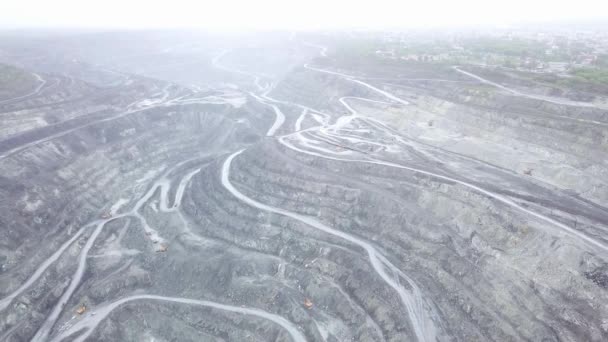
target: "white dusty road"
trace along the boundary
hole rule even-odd
[[[595,239],[582,232],[581,232],[551,218],[528,209],[510,199],[483,189],[473,184],[443,175],[399,164],[377,160],[362,160],[346,159],[332,156],[328,156],[321,153],[313,152],[298,148],[294,145],[287,142],[287,136],[279,137],[279,142],[288,147],[299,152],[317,156],[324,158],[350,162],[368,163],[398,168],[411,171],[454,182],[490,197],[519,211],[525,213],[558,229],[572,236],[580,239],[591,247],[596,248],[604,252],[608,252],[608,246],[602,242]],[[453,67],[457,71],[474,78],[482,82],[487,83],[505,90],[517,95],[535,98],[535,96],[527,95],[482,78],[471,73],[461,70],[457,67]],[[305,65],[307,69],[326,73],[342,77],[354,81],[353,76],[337,72],[312,67]],[[352,114],[350,118],[359,115],[346,103],[341,98],[340,101]],[[380,90],[379,92],[391,100],[400,99],[389,93]],[[373,90],[377,88],[360,81],[358,83],[363,85]],[[338,118],[337,122],[343,125]],[[538,99],[546,100],[543,97]],[[560,104],[565,103],[553,102]]]
[[[20,287],[4,298],[0,300],[0,311],[4,310],[10,305],[13,300],[27,289],[37,281],[42,275],[52,264],[58,260],[68,247],[82,235],[87,227],[92,226],[90,224],[84,227],[79,230],[67,241],[61,246],[35,270],[35,271]]]
[[[271,91],[273,87],[269,87],[260,97],[264,100],[269,102],[282,104],[290,106],[296,107],[304,111],[306,111],[306,115],[311,115],[312,118],[319,123],[323,125],[328,124],[331,118],[329,114],[319,111],[310,107],[306,106],[300,104],[287,101],[282,101],[268,96],[269,91]],[[304,120],[303,116],[301,120]]]
[[[254,84],[259,90],[263,90],[266,88],[259,83],[261,77],[265,77],[253,73],[225,66],[220,62],[223,57],[231,51],[225,50],[212,59],[212,63],[213,67],[227,72],[239,74],[250,77],[254,78]]]
[[[528,209],[509,198],[491,192],[471,183],[444,175],[400,164],[376,159],[357,159],[341,158],[307,150],[298,147],[289,140],[299,136],[293,135],[280,136],[278,141],[290,149],[303,153],[323,158],[347,162],[353,162],[373,164],[403,169],[414,172],[453,182],[485,195],[548,224],[572,236],[580,239],[591,247],[596,248],[604,252],[608,252],[608,247],[604,243],[593,238],[582,232],[572,228],[567,225],[541,214]],[[337,127],[316,127],[312,129],[317,129],[322,133],[330,128],[338,134],[340,129],[346,124],[339,119],[335,122]],[[353,114],[349,116],[344,116],[347,118],[360,117],[365,119],[369,119],[358,114],[341,99],[341,103]],[[336,134],[330,136],[336,137]]]
[[[35,73],[32,74],[36,77],[38,83],[37,87],[31,92],[27,94],[16,97],[10,99],[0,100],[0,105],[2,105],[8,103],[13,103],[18,101],[22,101],[30,97],[37,95],[41,90],[47,82],[45,79],[44,79],[39,75]]]
[[[120,306],[133,301],[149,300],[154,301],[160,301],[190,305],[207,307],[220,310],[257,317],[268,320],[278,325],[286,331],[291,337],[294,342],[305,342],[306,340],[304,336],[296,326],[281,316],[257,309],[227,305],[209,301],[185,298],[150,295],[136,295],[123,298],[95,309],[95,314],[89,313],[75,324],[61,333],[51,340],[51,342],[58,342],[81,330],[86,329],[86,331],[72,341],[79,342],[85,341],[91,335],[94,330],[111,312]]]
[[[150,200],[153,195],[160,189],[160,201],[159,208],[161,212],[177,212],[186,188],[192,177],[202,169],[198,168],[186,174],[180,181],[177,188],[173,205],[169,205],[169,194],[171,183],[167,176],[172,170],[167,171],[163,177],[155,182],[149,190],[137,202],[131,211],[118,215],[111,219],[98,222],[97,227],[87,242],[81,253],[77,270],[72,278],[69,288],[64,292],[60,300],[32,340],[35,342],[48,340],[52,329],[65,306],[80,283],[86,268],[88,253],[107,222],[121,217],[134,216],[141,220],[147,233],[153,233],[152,239],[160,239],[156,232],[148,226],[143,217],[138,212],[141,207]],[[202,306],[258,317],[272,321],[286,330],[295,342],[301,342],[307,341],[295,325],[280,316],[258,309],[233,306],[209,301],[175,297],[169,297],[145,294],[130,296],[102,306],[96,307],[93,311],[71,325],[54,337],[51,341],[61,341],[76,332],[86,329],[84,333],[75,339],[75,341],[84,341],[105,318],[116,308],[128,302],[138,300],[154,300]],[[184,163],[180,163],[173,168],[174,169]]]
[[[68,302],[81,281],[86,269],[86,264],[89,250],[93,247],[95,241],[104,227],[107,221],[104,221],[97,224],[97,227],[87,241],[79,257],[77,270],[73,276],[68,288],[64,292],[59,300],[55,305],[52,311],[46,318],[42,326],[41,326],[32,340],[34,342],[40,342],[47,341],[51,330],[62,312],[64,307]]]
[[[241,150],[228,157],[222,168],[222,183],[227,190],[242,201],[258,209],[279,214],[295,219],[312,227],[342,238],[363,248],[367,252],[372,266],[381,278],[398,293],[407,310],[418,341],[434,341],[439,333],[435,323],[439,318],[433,311],[433,306],[424,299],[421,292],[414,282],[393,265],[367,242],[343,232],[333,229],[310,217],[305,216],[258,202],[246,196],[237,190],[229,181],[229,173],[232,160],[243,151]],[[374,159],[367,160],[328,156],[326,152],[333,154],[341,154],[323,149],[309,139],[306,147],[315,149],[320,152],[315,152],[299,148],[288,141],[289,137],[303,137],[304,132],[318,129],[320,133],[327,132],[330,126],[325,125],[301,131],[302,121],[308,112],[305,107],[295,125],[297,133],[279,137],[279,141],[284,145],[296,151],[324,158],[348,162],[367,163],[402,169],[453,182],[485,195],[548,224],[552,233],[557,233],[565,232],[574,237],[582,240],[589,245],[604,252],[608,251],[608,247],[601,242],[581,232],[551,218],[528,209],[509,198],[493,193],[471,183],[440,174],[400,164]],[[363,86],[393,101],[403,105],[409,104],[409,102],[360,80],[354,76],[328,70],[316,68],[305,65],[307,69],[319,72],[335,75]],[[339,101],[352,115],[339,117],[331,128],[334,134],[326,134],[327,138],[341,138],[339,131],[360,116],[346,101],[349,97],[342,97]],[[398,274],[406,280],[412,289],[411,293],[401,287],[398,280],[389,276],[386,272],[388,268],[392,273]],[[383,102],[364,98],[355,99],[374,102]],[[271,99],[265,94],[265,99],[277,102],[283,102]],[[507,88],[510,93],[521,94]],[[552,227],[558,228],[557,232]],[[322,143],[322,140],[315,143]]]
[[[391,103],[365,98],[348,96],[340,98],[340,102],[351,115],[339,116],[331,126],[329,114],[301,105],[269,98],[268,93],[274,88],[270,82],[262,86],[259,75],[226,67],[220,64],[220,60],[228,51],[224,51],[213,59],[212,63],[216,68],[253,77],[254,84],[262,95],[249,93],[255,100],[272,108],[275,114],[275,120],[265,135],[273,137],[285,122],[285,115],[276,104],[283,104],[297,107],[303,110],[295,123],[296,132],[278,137],[278,141],[289,149],[317,157],[344,162],[364,163],[401,169],[452,182],[489,197],[548,224],[553,234],[558,227],[558,232],[565,232],[604,252],[608,252],[608,246],[579,231],[553,219],[528,209],[511,199],[488,191],[474,184],[437,173],[379,159],[366,155],[363,160],[350,150],[336,152],[322,146],[328,144],[339,145],[344,141],[377,145],[389,150],[391,146],[345,133],[354,132],[363,128],[349,129],[353,122],[375,120],[361,115],[348,103],[350,99],[388,105],[395,103],[407,106],[409,102],[391,93],[360,80],[355,76],[304,65],[309,70],[335,75],[360,85],[387,98]],[[139,212],[142,206],[149,202],[156,192],[160,191],[159,211],[164,213],[175,212],[181,215],[179,208],[186,188],[193,176],[200,172],[200,167],[185,174],[178,184],[173,204],[169,204],[169,194],[171,187],[170,170],[154,183],[129,211],[106,220],[96,220],[83,227],[67,241],[48,259],[16,290],[0,301],[0,311],[7,308],[15,299],[36,282],[49,267],[58,260],[68,247],[81,236],[87,227],[96,227],[79,255],[77,268],[68,286],[32,340],[36,342],[48,341],[51,336],[53,341],[62,341],[77,332],[83,332],[74,341],[85,341],[112,311],[129,302],[142,300],[171,302],[181,304],[202,306],[266,319],[280,326],[297,342],[305,341],[304,335],[294,324],[282,317],[259,309],[240,307],[203,300],[147,294],[132,295],[99,306],[79,319],[72,322],[53,337],[51,333],[57,321],[80,284],[86,271],[88,254],[107,223],[123,217],[134,217],[140,220],[148,236],[156,242],[164,241]],[[231,154],[223,163],[221,171],[221,182],[224,188],[241,201],[257,209],[291,218],[318,230],[342,239],[359,247],[366,252],[371,266],[382,281],[396,292],[406,311],[417,341],[435,341],[442,335],[440,318],[433,303],[425,298],[419,286],[408,276],[388,260],[375,246],[363,239],[333,228],[314,218],[258,202],[242,193],[230,182],[230,170],[233,160],[245,150],[241,150]],[[457,68],[456,70],[480,81],[492,85],[516,95],[540,99],[534,96],[526,95]],[[302,130],[302,124],[307,117],[313,118],[321,125]],[[168,104],[167,96],[163,96],[161,101],[153,102],[154,106]],[[142,110],[140,109],[95,122],[110,120]],[[13,150],[1,155],[0,159],[17,151]],[[321,55],[326,56],[327,48],[321,47]],[[93,123],[60,134],[65,134]],[[186,161],[171,168],[175,169]],[[408,286],[402,286],[403,280]]]
[[[214,58],[212,62],[212,65],[217,68],[225,71],[245,75],[254,78],[254,84],[258,89],[258,90],[263,92],[262,97],[258,96],[258,95],[251,92],[249,94],[255,99],[259,102],[263,104],[272,108],[275,114],[275,120],[272,125],[267,132],[265,136],[274,136],[277,130],[281,128],[281,127],[285,121],[285,116],[283,112],[276,105],[268,103],[263,97],[265,95],[273,88],[270,85],[264,86],[260,84],[260,78],[262,77],[253,73],[240,70],[224,66],[220,62],[221,58],[225,56],[228,52],[228,50],[225,50]]]
[[[270,106],[273,110],[275,114],[275,120],[273,124],[269,129],[266,134],[266,136],[274,136],[277,130],[281,128],[285,121],[285,116],[283,112],[276,105],[268,103],[262,98],[254,93],[250,93],[250,95],[256,99],[259,102],[267,106]]]
[[[4,159],[29,148],[42,143],[53,140],[71,133],[93,125],[118,119],[125,116],[144,111],[153,107],[145,107],[147,108],[137,110],[127,111],[104,119],[98,120],[63,131],[38,140],[36,140],[7,151],[0,155],[0,159]]]
[[[289,142],[283,136],[278,139],[283,145],[293,150],[303,153],[323,158],[346,162],[350,162],[365,163],[391,167],[398,168],[422,174],[456,183],[471,189],[501,202],[521,212],[528,214],[565,232],[572,236],[580,239],[591,247],[599,249],[605,253],[608,252],[608,246],[601,242],[581,232],[551,218],[528,209],[510,199],[483,189],[473,184],[443,175],[411,167],[395,163],[372,159],[371,160],[339,158],[305,150],[297,147]],[[556,233],[554,230],[550,233]]]
[[[183,101],[179,101],[179,99],[169,99],[167,95],[163,94],[162,99],[154,98],[142,101],[139,101],[139,104],[132,104],[128,106],[136,108],[106,118],[94,121],[45,137],[14,148],[5,152],[0,155],[0,160],[11,156],[15,154],[42,143],[54,140],[76,131],[95,125],[119,119],[126,116],[143,112],[143,111],[158,107],[163,107],[188,103],[190,104],[194,103],[224,105],[234,105],[229,101],[219,99],[216,101],[209,101],[205,99]]]
[[[367,102],[382,104],[387,105],[391,105],[391,103],[364,98],[360,97],[350,96],[346,96],[339,98],[339,102],[352,114],[347,116],[342,116],[336,119],[335,125],[331,126],[334,130],[338,130],[350,123],[353,119],[357,118],[362,117],[359,113],[350,106],[346,101],[352,99]]]
[[[321,72],[334,75],[339,76],[370,89],[375,92],[379,93],[387,98],[392,100],[403,105],[408,105],[410,104],[407,100],[402,99],[391,93],[378,88],[370,84],[357,79],[356,76],[349,75],[329,70],[312,67],[305,63],[304,67],[310,70]]]
[[[363,248],[368,255],[371,265],[384,282],[396,291],[407,311],[416,336],[419,341],[435,341],[438,333],[435,323],[439,316],[434,311],[434,306],[426,301],[417,285],[389,261],[370,244],[363,240],[346,233],[327,226],[313,218],[261,203],[244,195],[233,186],[229,178],[231,164],[235,157],[245,150],[241,150],[234,153],[227,158],[222,167],[221,178],[222,185],[234,196],[245,203],[261,210],[278,214],[294,219],[326,233],[336,236]],[[403,287],[400,283],[399,278],[403,278],[408,283],[410,290]]]
[[[318,49],[319,49],[319,52],[322,57],[327,57],[327,53],[328,49],[327,47],[311,43],[304,43],[304,45]]]
[[[591,107],[604,109],[608,109],[607,107],[598,106],[592,103],[575,101],[560,98],[524,93],[519,91],[489,80],[482,77],[473,73],[461,69],[457,66],[454,66],[453,69],[460,73],[486,84],[491,85],[495,87],[508,92],[514,95],[547,102],[559,105],[571,106],[584,107]]]
[[[157,181],[153,185],[128,213],[116,215],[110,219],[93,221],[86,226],[96,226],[95,230],[88,239],[80,254],[77,268],[68,287],[45,320],[43,324],[31,341],[46,341],[64,308],[80,284],[86,270],[88,254],[101,232],[109,221],[125,217],[135,217],[140,221],[147,235],[156,243],[164,241],[153,228],[149,226],[144,217],[138,211],[153,195],[159,188],[161,196],[159,208],[161,212],[171,212],[176,211],[180,204],[187,184],[190,180],[201,169],[197,169],[186,175],[181,181],[176,192],[175,199],[172,206],[168,203],[168,194],[171,183],[169,179],[164,177]],[[133,110],[104,119],[93,122],[53,135],[6,152],[0,156],[1,159],[40,143],[54,139],[74,131],[99,123],[112,120],[147,109],[158,106],[170,105],[172,100],[168,99],[169,95],[167,90],[163,89],[162,97],[158,99],[152,99],[142,102]],[[17,297],[38,280],[41,276],[53,263],[57,261],[69,246],[84,233],[84,227],[62,245],[53,255],[37,268],[35,272],[17,289],[0,301],[0,310],[7,308],[12,302]],[[275,120],[266,135],[272,136],[281,127],[285,120],[285,116],[276,105],[270,104],[260,98],[255,98],[261,102],[272,107],[276,116]],[[215,58],[213,62],[214,66],[228,71],[241,73],[255,78],[255,84],[262,90],[268,89],[259,84],[259,77],[253,74],[225,68],[219,64],[219,60],[225,52]],[[36,91],[25,96],[31,96],[40,91],[45,81],[41,79],[42,83]],[[213,304],[219,307],[223,304]],[[17,100],[17,97],[9,101]]]
[[[193,176],[200,172],[201,168],[194,169],[183,176],[178,185],[173,203],[169,203],[169,193],[171,186],[171,182],[168,177],[170,172],[194,158],[177,164],[156,181],[136,203],[130,211],[105,220],[96,220],[88,225],[96,224],[96,228],[87,241],[79,256],[77,269],[74,274],[67,289],[53,308],[51,313],[46,317],[45,321],[32,340],[36,342],[48,341],[51,336],[51,332],[69,300],[80,284],[86,271],[88,254],[106,224],[110,221],[125,217],[135,217],[141,220],[147,235],[152,239],[157,241],[162,239],[153,229],[149,227],[143,216],[138,212],[144,204],[148,202],[155,193],[160,189],[160,196],[159,211],[164,212],[178,212],[186,188]],[[69,323],[66,328],[53,337],[51,341],[61,341],[71,335],[84,329],[84,333],[77,337],[74,341],[83,341],[91,335],[94,330],[113,310],[126,303],[138,300],[153,300],[201,306],[257,317],[271,321],[285,329],[295,342],[302,342],[306,341],[305,337],[295,325],[282,317],[259,309],[240,307],[203,300],[143,294],[126,297],[110,303],[97,307],[77,321]],[[83,228],[68,241],[50,258],[16,291],[2,301],[4,307],[8,306],[10,302],[40,277],[45,270],[60,257],[63,252],[83,233]]]
[[[308,110],[306,109],[302,109],[302,111],[300,115],[296,121],[294,125],[294,128],[296,132],[301,130],[302,125],[303,121],[308,113]]]
[[[186,174],[180,182],[176,191],[175,199],[172,206],[169,205],[168,194],[171,184],[170,180],[165,176],[172,170],[170,170],[147,191],[143,197],[138,200],[133,209],[126,213],[117,215],[112,218],[104,220],[97,220],[89,225],[96,224],[96,228],[87,241],[83,249],[81,250],[77,268],[70,282],[69,286],[64,292],[59,300],[54,306],[50,314],[46,317],[45,321],[32,340],[34,342],[41,342],[47,340],[57,320],[63,311],[65,306],[69,301],[81,282],[86,270],[88,254],[100,234],[108,222],[125,217],[134,217],[139,219],[147,235],[156,243],[166,241],[158,235],[157,231],[150,227],[145,219],[139,212],[141,208],[155,193],[160,187],[160,208],[161,212],[169,212],[176,211],[180,204],[186,187],[190,180],[196,173],[200,172],[200,168]],[[67,242],[48,260],[40,267],[32,277],[10,296],[2,300],[5,308],[11,300],[32,284],[53,262],[57,260],[69,245],[83,232],[82,228],[78,233]],[[174,169],[184,163],[180,163],[173,168]]]

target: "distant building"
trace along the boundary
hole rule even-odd
[[[569,64],[570,63],[564,62],[549,62],[548,61],[547,66],[548,71],[560,73],[562,72],[566,72],[568,70]]]
[[[375,51],[375,54],[381,57],[388,58],[395,58],[395,54],[394,50],[379,50]]]

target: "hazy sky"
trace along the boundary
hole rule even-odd
[[[604,0],[422,0],[415,1],[401,0],[372,0],[368,1],[344,0],[166,0],[159,1],[148,0],[0,0],[0,27],[87,27],[136,28],[159,27],[181,28],[188,27],[235,30],[252,28],[265,29],[279,28],[305,29],[353,27],[380,28],[390,26],[415,27],[465,26],[476,25],[506,25],[521,22],[542,22],[567,20],[608,19],[608,1]]]

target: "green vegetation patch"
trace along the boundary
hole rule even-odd
[[[575,69],[571,72],[573,76],[578,78],[592,83],[599,84],[608,85],[608,68],[598,67],[594,68],[581,68]]]

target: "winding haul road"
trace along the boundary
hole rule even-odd
[[[12,98],[3,100],[0,100],[0,105],[17,102],[18,101],[22,101],[30,97],[37,95],[42,89],[47,82],[45,79],[44,79],[39,75],[35,73],[32,74],[36,77],[38,83],[39,83],[35,89],[31,92],[27,94]]]
[[[547,102],[559,105],[582,107],[590,107],[604,109],[608,109],[608,107],[595,105],[595,104],[586,102],[574,101],[552,97],[530,94],[524,93],[514,89],[505,86],[482,77],[471,72],[466,71],[461,69],[457,66],[454,66],[453,69],[462,74],[481,82],[495,87],[508,92],[514,95]]]
[[[77,269],[72,277],[68,288],[62,295],[32,340],[34,342],[48,341],[52,330],[65,307],[80,284],[86,269],[88,255],[96,240],[107,223],[115,219],[132,216],[141,220],[145,230],[154,233],[153,239],[161,239],[154,230],[150,228],[142,215],[138,211],[160,188],[160,201],[159,208],[161,212],[173,212],[178,210],[187,185],[195,174],[201,171],[200,167],[188,173],[181,179],[177,188],[173,205],[169,204],[168,194],[172,183],[167,177],[170,172],[190,160],[188,160],[176,165],[152,185],[129,212],[117,215],[113,218],[91,222],[89,226],[95,224],[96,228],[87,241],[80,255]],[[81,330],[86,329],[85,333],[77,337],[74,341],[84,341],[105,318],[115,309],[128,302],[138,300],[155,300],[201,306],[258,317],[271,321],[285,329],[295,342],[302,342],[307,341],[295,325],[280,316],[258,309],[233,306],[210,301],[185,298],[161,296],[145,294],[126,297],[99,307],[95,308],[94,315],[90,313],[54,337],[51,341],[60,341]],[[55,262],[61,255],[85,230],[81,229],[50,258],[41,265],[31,277],[18,289],[2,300],[0,309],[5,308],[10,304],[12,300],[35,282],[51,264]]]
[[[0,300],[0,311],[2,311],[8,307],[12,302],[16,298],[37,281],[52,264],[57,261],[69,246],[75,241],[84,233],[86,226],[79,230],[54,253],[41,264],[27,280],[17,289],[4,298]]]
[[[240,150],[230,155],[223,164],[221,175],[221,183],[231,194],[246,204],[261,210],[274,213],[294,219],[316,229],[338,237],[357,245],[364,249],[368,255],[370,263],[376,272],[384,281],[388,285],[397,292],[408,313],[416,336],[419,341],[435,341],[437,336],[437,329],[434,322],[439,316],[433,312],[433,306],[427,303],[417,285],[408,277],[401,272],[369,243],[361,239],[330,227],[310,217],[261,203],[244,195],[233,186],[229,179],[230,169],[233,160],[245,150]],[[387,269],[394,274],[398,274],[406,280],[411,290],[405,289],[400,283],[398,277],[389,276]]]
[[[287,142],[285,137],[280,137],[279,140],[283,145],[299,152],[308,154],[323,158],[351,162],[356,162],[374,164],[403,169],[445,180],[456,183],[483,194],[520,211],[562,230],[572,236],[578,238],[590,246],[598,249],[604,252],[608,252],[608,246],[602,242],[595,239],[582,232],[577,230],[551,218],[528,209],[510,199],[500,195],[493,193],[471,183],[458,179],[424,170],[400,164],[374,159],[370,160],[352,159],[347,159],[324,155],[320,153],[312,152],[301,149]],[[397,102],[404,104],[403,100],[390,93],[383,91],[361,81],[361,84],[385,96],[389,99],[393,100],[397,99]],[[323,69],[314,68],[306,66],[310,70],[326,73],[342,77],[353,81],[353,76]],[[349,117],[359,116],[350,105],[345,102],[343,97],[339,101],[353,114]],[[461,70],[455,67],[456,71],[469,74],[474,77],[502,88],[509,89],[502,86],[481,78],[477,76]],[[336,122],[343,126],[339,118]],[[520,94],[519,92],[512,90],[508,90]],[[371,101],[380,102],[374,100],[366,99]]]
[[[285,121],[285,116],[283,112],[276,105],[267,103],[264,99],[257,95],[253,93],[249,94],[256,99],[259,102],[267,106],[270,106],[273,110],[275,114],[275,120],[273,124],[269,129],[266,134],[266,136],[274,136],[277,130],[281,128]]]
[[[68,287],[64,292],[31,341],[38,342],[47,341],[56,323],[73,294],[80,284],[86,270],[88,255],[96,240],[108,222],[121,218],[131,216],[140,220],[147,233],[152,234],[151,238],[157,241],[164,240],[147,223],[144,217],[139,213],[139,209],[153,196],[156,190],[160,188],[160,212],[174,212],[179,207],[187,184],[194,175],[199,172],[200,168],[189,173],[180,181],[172,207],[168,203],[168,194],[170,187],[170,181],[166,176],[155,182],[142,198],[135,205],[131,211],[105,220],[95,220],[84,226],[59,248],[53,255],[43,262],[25,282],[14,291],[0,300],[0,311],[6,309],[16,297],[20,295],[37,281],[51,265],[55,263],[63,254],[84,232],[86,227],[95,226],[95,230],[88,239],[80,254],[76,271],[72,277]],[[132,300],[145,299],[151,299],[205,306],[266,318],[278,324],[286,329],[295,341],[305,341],[303,335],[288,321],[276,315],[268,313],[258,309],[250,309],[237,307],[206,301],[191,299],[145,295],[124,298],[116,302],[110,304],[105,308],[111,308],[106,315],[112,310],[120,305]],[[116,119],[120,117],[142,111],[140,108],[71,129],[11,150],[0,156],[1,159],[45,141],[51,140],[69,133],[98,123]],[[285,116],[276,105],[270,104],[256,96],[257,100],[266,105],[271,106],[275,113],[275,121],[266,134],[272,137],[285,121]],[[40,92],[46,81],[36,75],[41,82],[34,92],[15,98],[5,100],[0,103],[10,102],[32,96]],[[167,91],[161,100],[153,102],[145,108],[163,105],[168,102],[168,94]],[[234,70],[222,67],[219,63],[219,59],[227,52],[223,52],[213,60],[214,66],[234,72]],[[266,89],[260,85],[258,76],[245,72],[238,72],[246,75],[255,77],[255,85],[262,90]],[[74,332],[81,329],[79,325],[88,326],[90,321],[82,320],[74,326],[76,330],[68,330]],[[104,314],[95,319],[94,327],[104,318]],[[90,328],[86,334],[77,339],[84,340],[92,332]],[[68,336],[63,334],[54,338],[60,340]]]
[[[68,289],[64,292],[59,300],[55,305],[50,314],[31,341],[38,342],[47,341],[49,335],[57,320],[76,289],[80,283],[86,269],[86,265],[88,254],[94,243],[104,227],[107,221],[105,221],[97,224],[96,228],[82,250],[78,262],[77,270],[73,276]]]
[[[373,91],[378,93],[394,101],[403,105],[408,105],[411,104],[407,101],[398,97],[393,94],[378,88],[370,84],[365,82],[358,79],[354,76],[333,71],[309,66],[308,64],[305,64],[304,67],[310,70],[334,75],[342,77],[350,81],[358,84],[370,89]]]
[[[414,333],[418,341],[436,341],[438,334],[438,329],[435,322],[439,320],[439,316],[434,310],[434,305],[424,298],[420,289],[415,282],[396,267],[370,244],[363,240],[346,233],[327,226],[313,218],[279,208],[273,207],[256,201],[239,192],[230,182],[229,177],[230,167],[233,159],[245,150],[241,150],[232,154],[227,158],[222,167],[221,180],[222,184],[231,194],[247,204],[262,210],[279,214],[299,221],[312,227],[343,239],[359,246],[365,250],[372,266],[376,272],[384,281],[388,285],[397,292],[408,314]],[[353,76],[303,65],[307,69],[339,76],[372,90],[393,101],[407,106],[409,102],[398,97],[393,94],[383,90],[357,79]],[[272,136],[284,121],[284,116],[275,105],[267,104],[265,100],[278,103],[286,103],[271,98],[267,95],[273,87],[269,87],[261,96],[250,93],[259,102],[272,106],[276,114],[275,122],[269,130],[266,136]],[[336,125],[343,126],[358,116],[357,112],[348,105],[345,100],[352,97],[343,97],[339,101],[351,112],[351,116],[341,117],[336,120]],[[309,108],[295,104],[304,110],[296,123],[296,131],[300,128],[303,117],[308,112]],[[410,290],[405,289],[400,283],[400,277],[408,283]],[[377,100],[362,98],[357,98],[365,101],[385,103]],[[219,58],[215,58],[213,65],[217,65]],[[239,70],[233,70],[238,73],[245,73]],[[224,70],[231,70],[225,67],[220,68]],[[393,276],[388,275],[387,269]]]
[[[283,112],[276,105],[267,103],[263,98],[272,88],[271,86],[265,87],[260,84],[260,76],[253,73],[232,68],[222,65],[219,61],[230,51],[226,50],[216,56],[212,61],[212,65],[217,68],[228,72],[235,73],[251,77],[254,79],[254,84],[259,90],[265,92],[260,96],[252,92],[248,93],[255,99],[259,102],[263,104],[272,108],[275,114],[275,120],[273,124],[269,129],[266,134],[266,136],[274,136],[277,130],[281,128],[281,127],[285,121],[285,116]]]
[[[491,192],[473,184],[454,178],[424,170],[395,163],[373,159],[369,160],[361,159],[353,159],[341,158],[327,155],[302,149],[287,141],[287,136],[279,137],[279,140],[283,145],[295,151],[322,158],[346,162],[366,163],[402,169],[457,183],[496,200],[511,207],[536,218],[564,231],[570,235],[580,239],[587,244],[604,252],[608,252],[608,246],[598,240],[594,239],[583,233],[551,218],[528,209],[510,199]]]
[[[319,49],[319,52],[322,57],[327,57],[327,53],[328,49],[327,47],[311,43],[304,43],[304,45],[309,46],[314,48]]]
[[[40,139],[29,142],[6,151],[0,154],[0,160],[10,157],[34,146],[62,137],[66,135],[83,129],[89,127],[106,122],[114,121],[123,117],[142,112],[159,107],[164,107],[174,105],[199,103],[200,104],[213,104],[222,105],[227,104],[231,105],[231,102],[225,100],[209,101],[205,99],[196,99],[179,101],[179,99],[169,99],[169,94],[165,88],[162,96],[160,99],[156,98],[147,99],[142,101],[138,104],[134,103],[128,106],[126,111],[117,114],[111,115],[105,118],[89,122],[48,136]],[[60,123],[56,123],[44,127],[51,127]]]
[[[205,300],[199,300],[187,298],[161,296],[144,294],[145,295],[135,295],[123,298],[95,309],[95,315],[89,314],[72,326],[59,334],[50,342],[59,342],[73,334],[85,329],[85,332],[72,341],[81,342],[87,339],[99,324],[115,309],[129,302],[142,300],[159,301],[206,307],[246,315],[257,317],[270,321],[278,325],[286,331],[291,337],[294,342],[306,342],[305,338],[298,328],[292,323],[281,316],[257,309],[227,305]]]
[[[160,189],[160,211],[166,213],[178,211],[188,182],[202,169],[194,169],[180,179],[172,206],[168,201],[172,181],[168,178],[169,172],[188,161],[184,161],[165,173],[161,178],[155,181],[130,211],[105,220],[94,220],[80,229],[50,257],[42,263],[22,285],[0,301],[0,311],[4,310],[20,295],[37,281],[89,227],[95,227],[79,255],[77,268],[68,286],[32,340],[36,342],[48,341],[51,336],[53,342],[59,342],[76,333],[81,333],[74,341],[84,341],[94,332],[95,328],[117,308],[133,301],[158,301],[206,307],[260,318],[270,321],[284,329],[295,342],[307,341],[299,328],[283,317],[259,309],[234,306],[205,300],[147,294],[131,295],[96,307],[93,313],[88,313],[52,337],[51,333],[64,309],[81,283],[86,270],[88,254],[108,222],[125,217],[134,217],[140,220],[146,232],[154,234],[153,239],[162,240],[156,231],[149,226],[139,210]],[[267,95],[272,89],[272,85],[262,86],[257,74],[225,67],[218,62],[228,51],[224,51],[213,59],[212,64],[219,69],[254,77],[254,84],[262,94],[249,93],[255,100],[272,108],[275,114],[275,120],[267,132],[266,136],[274,136],[285,122],[285,116],[276,103],[294,106],[303,109],[294,126],[296,132],[277,137],[277,141],[289,149],[312,156],[344,162],[364,163],[401,169],[452,182],[489,197],[581,240],[587,244],[604,252],[608,252],[608,246],[584,233],[551,218],[528,209],[511,199],[491,192],[469,182],[430,171],[378,159],[370,156],[366,159],[354,158],[351,150],[338,153],[324,149],[318,145],[344,140],[379,145],[383,144],[344,134],[346,127],[358,120],[376,120],[359,114],[347,101],[351,99],[376,103],[409,105],[408,101],[350,75],[305,65],[307,69],[337,76],[360,85],[386,98],[393,102],[385,102],[366,98],[346,96],[338,100],[351,114],[339,117],[330,125],[330,116],[317,110],[298,104],[273,99]],[[262,203],[243,194],[229,181],[232,162],[246,150],[242,149],[229,155],[221,166],[221,184],[231,194],[244,203],[257,209],[287,217],[358,246],[366,253],[371,266],[382,281],[396,292],[407,314],[417,341],[436,341],[441,335],[441,319],[432,302],[425,298],[421,289],[413,280],[392,263],[375,246],[363,239],[333,228],[312,217]],[[527,97],[559,104],[574,105],[542,97],[524,94],[455,67],[456,71],[519,96]],[[303,121],[308,115],[321,125],[302,130]],[[0,104],[37,94],[47,81],[39,78],[42,83],[34,92],[17,98],[1,101]],[[110,120],[138,111],[131,111],[98,122]],[[326,48],[314,46],[321,49],[321,55],[326,56]],[[17,151],[11,151],[0,156],[1,159]],[[164,96],[158,105],[168,101]],[[403,279],[408,287],[400,284]]]

